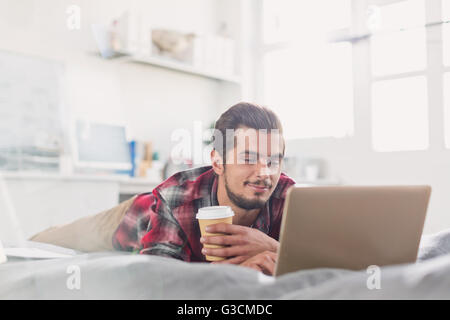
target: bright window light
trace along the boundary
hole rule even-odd
[[[373,36],[371,40],[372,72],[373,76],[380,76],[424,70],[426,67],[426,37],[424,28],[419,28],[405,31],[395,32]]]
[[[448,23],[443,25],[443,62],[445,66],[450,66],[450,23],[449,25]]]
[[[287,139],[321,137],[343,137],[353,135],[353,97],[352,74],[352,62],[351,45],[347,43],[328,44],[310,44],[292,49],[278,50],[266,53],[264,61],[264,102],[276,111],[284,125],[284,133]]]
[[[372,89],[372,139],[374,150],[382,152],[421,150],[427,149],[429,144],[428,121],[427,82],[425,76],[418,76],[392,80],[380,81],[374,83]]]
[[[399,1],[393,4],[385,5],[379,7],[380,20],[379,29],[382,30],[392,30],[399,31],[397,30],[413,27],[421,27],[425,25],[425,0],[409,0],[407,1]]]
[[[446,0],[442,0],[442,17],[443,21],[450,21],[450,1]]]
[[[446,148],[450,148],[450,73],[445,73],[444,76],[444,122],[445,138],[445,142]]]
[[[318,0],[310,1],[288,0],[263,0],[263,41],[265,45],[283,42],[285,47],[267,50],[263,56],[263,87],[264,103],[274,109],[280,117],[284,125],[284,133],[286,138],[341,137],[353,135],[353,97],[352,74],[352,48],[350,43],[327,44],[327,39],[331,32],[342,29],[348,29],[351,25],[351,0]]]
[[[264,43],[287,42],[292,42],[303,41],[311,36],[315,37],[320,36],[325,37],[326,32],[333,30],[347,28],[351,25],[351,0],[316,0],[312,1],[296,0],[263,0],[263,33]]]

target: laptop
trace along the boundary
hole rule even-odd
[[[275,272],[276,276],[300,270],[318,268],[333,268],[361,270],[373,265],[380,266],[415,262],[416,260],[431,191],[431,186],[331,186],[307,187],[295,185],[287,191],[280,233],[280,244]]]

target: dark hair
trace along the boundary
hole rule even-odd
[[[225,161],[225,154],[222,150],[228,151],[225,139],[227,129],[232,129],[236,130],[240,127],[246,127],[259,130],[260,129],[267,129],[269,133],[271,129],[277,129],[282,136],[283,132],[281,122],[276,114],[271,110],[265,107],[246,102],[241,102],[234,105],[224,112],[215,123],[214,129],[220,131],[223,138],[222,141],[214,139],[213,146],[216,151],[223,157],[223,161]]]

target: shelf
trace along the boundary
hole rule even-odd
[[[134,177],[130,177],[126,175],[112,174],[61,174],[56,172],[48,173],[40,171],[0,171],[0,179],[15,180],[51,180],[74,181],[104,182],[116,182],[125,185],[139,186],[156,185],[160,184],[163,180],[153,180],[146,178]]]
[[[228,82],[236,84],[240,84],[240,78],[237,76],[219,74],[212,72],[200,69],[196,67],[181,63],[182,62],[171,61],[159,58],[133,55],[129,57],[131,61],[139,63],[147,64],[176,71],[181,72],[212,79],[222,81]]]
[[[116,56],[107,59],[118,59],[116,58],[124,59],[124,58],[128,61],[142,64],[146,64],[175,71],[215,80],[222,81],[238,85],[242,84],[241,83],[241,78],[237,75],[232,75],[222,74],[207,70],[172,60],[145,55],[134,54],[123,51],[119,51]]]

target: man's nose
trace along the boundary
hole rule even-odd
[[[257,164],[257,173],[259,177],[267,177],[271,175],[271,169],[269,166],[269,161],[266,159],[259,159],[258,163]]]

